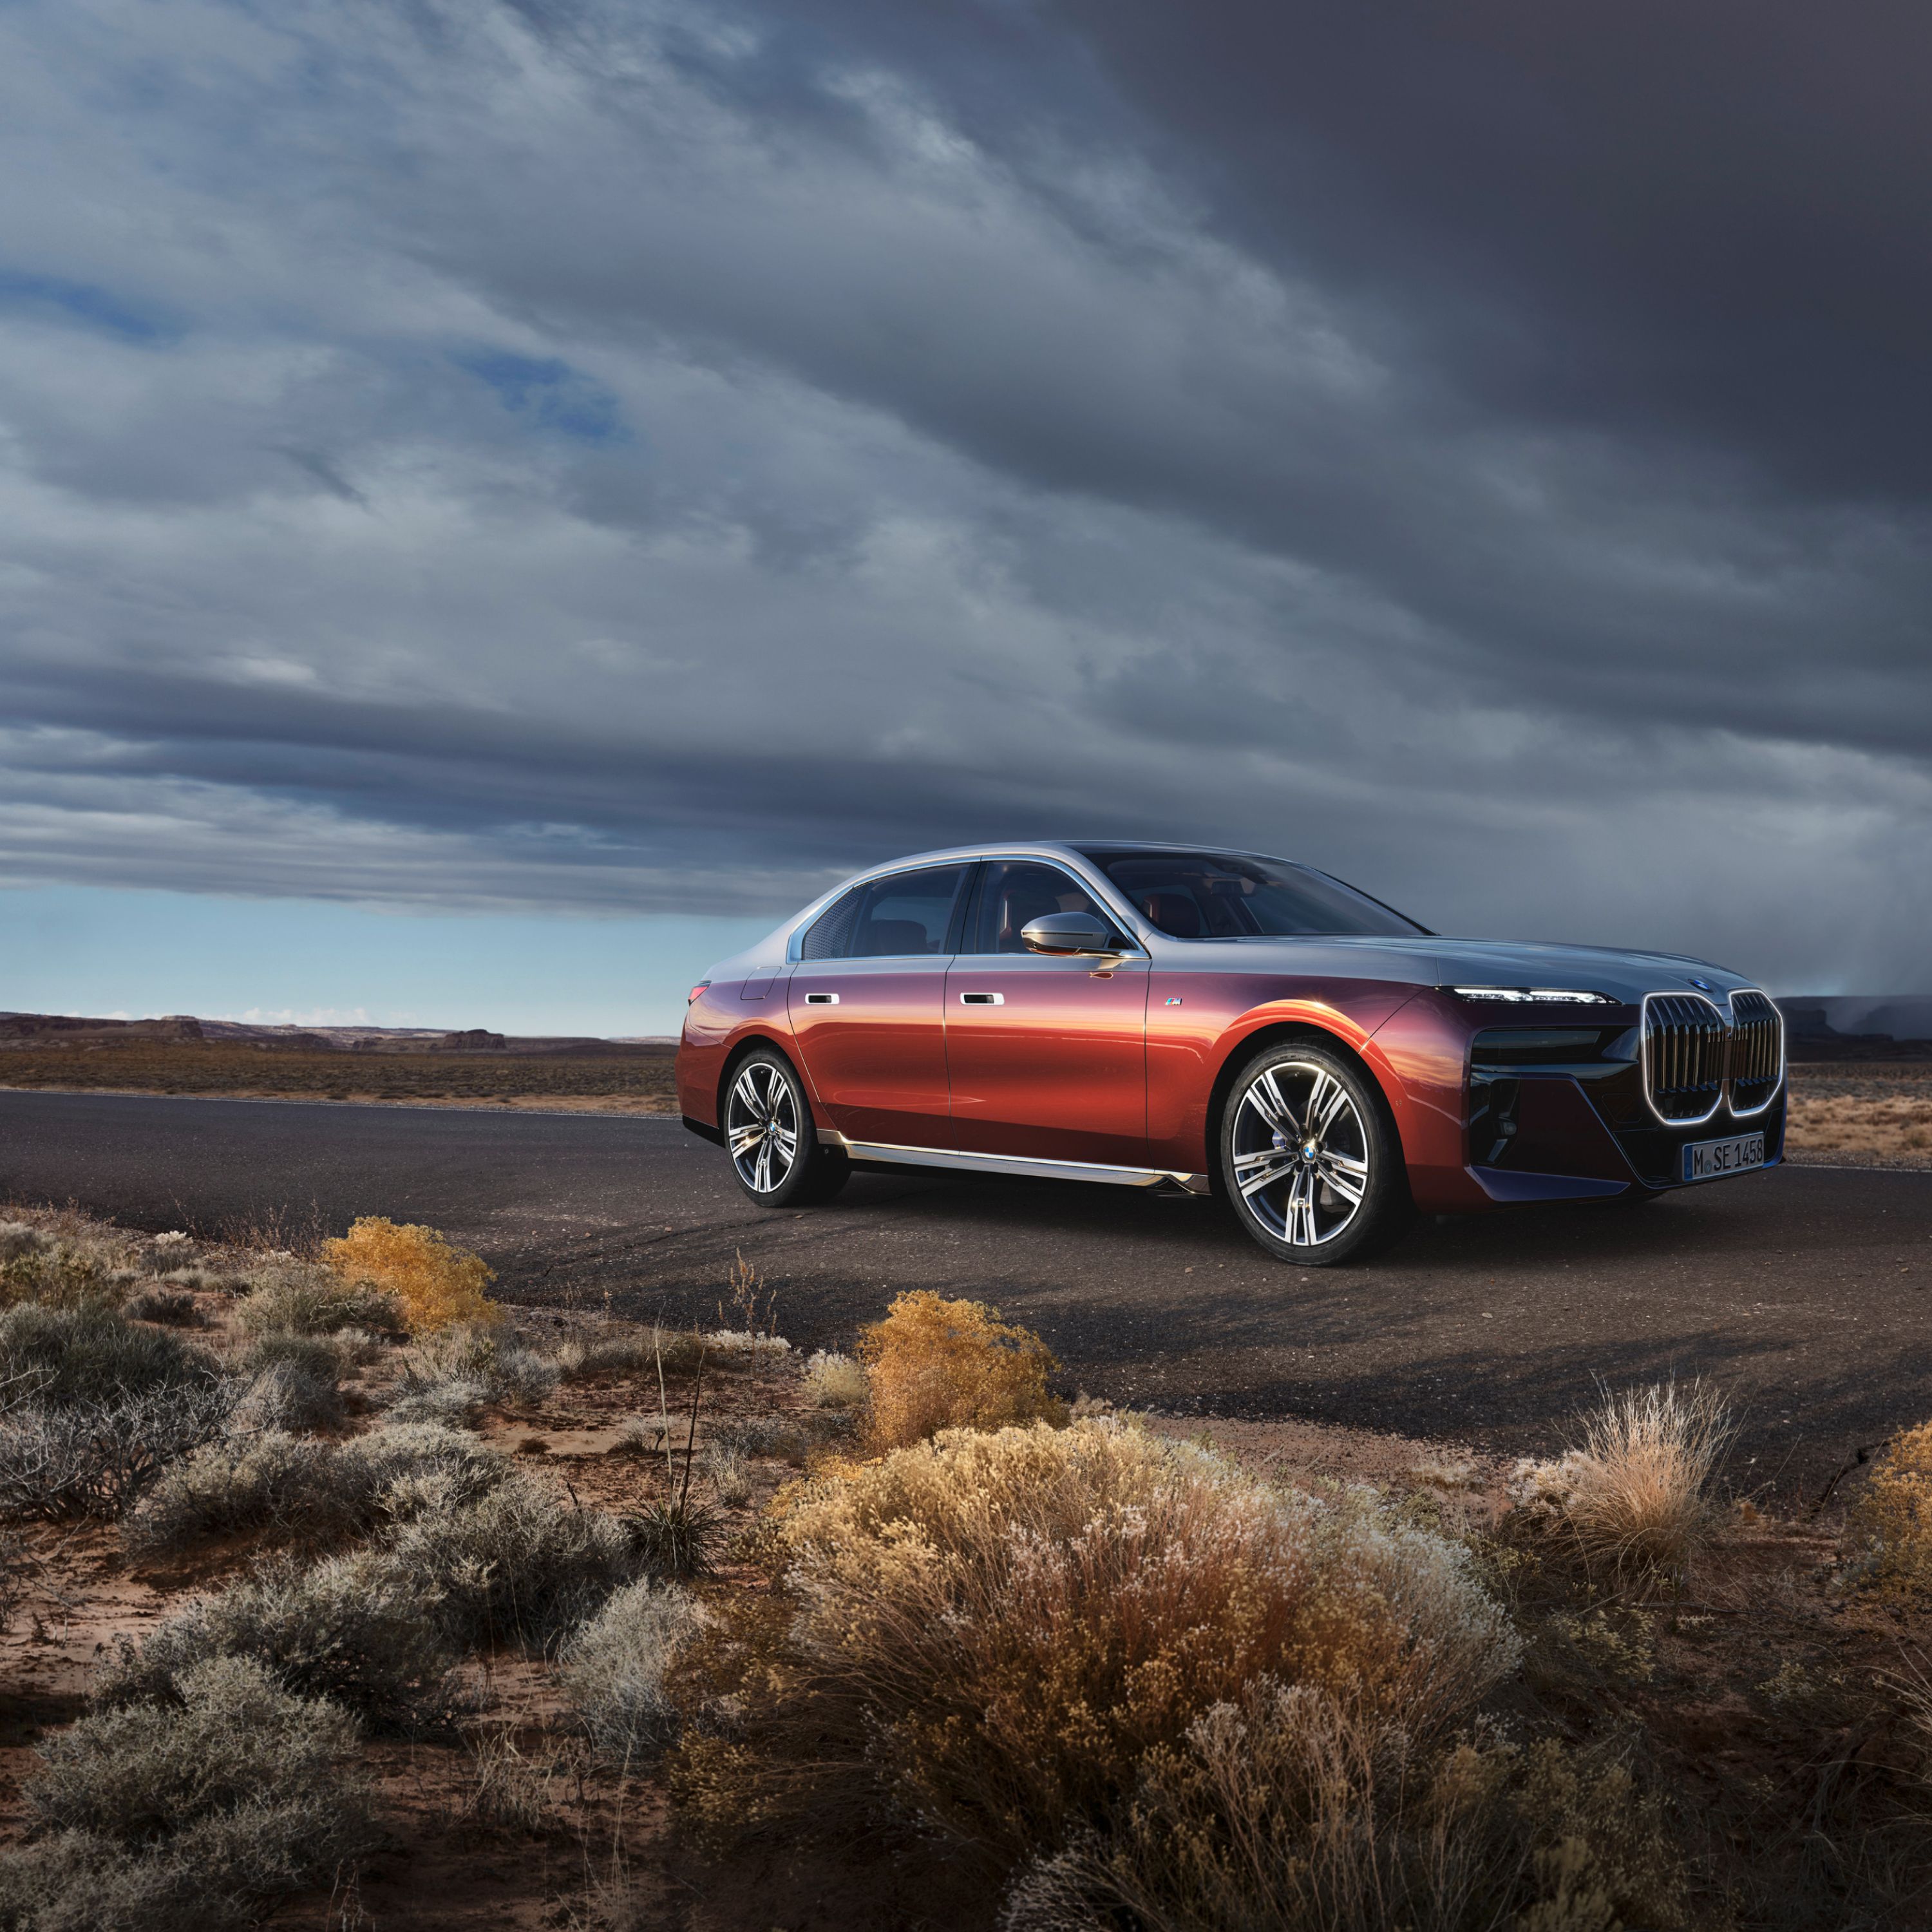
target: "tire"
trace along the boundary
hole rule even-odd
[[[822,1145],[802,1082],[787,1058],[774,1048],[755,1048],[734,1066],[725,1093],[721,1122],[735,1177],[746,1194],[760,1206],[778,1210],[819,1204],[835,1197],[849,1178],[850,1162],[841,1150]]]
[[[1290,1041],[1264,1048],[1243,1065],[1229,1088],[1219,1125],[1217,1148],[1222,1191],[1236,1218],[1259,1246],[1280,1260],[1303,1267],[1319,1267],[1366,1258],[1406,1234],[1414,1216],[1399,1137],[1382,1094],[1357,1064],[1330,1048],[1311,1042]]]

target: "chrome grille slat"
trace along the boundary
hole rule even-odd
[[[1782,1085],[1784,1058],[1782,1018],[1774,1003],[1761,992],[1749,988],[1730,995],[1730,1017],[1712,1001],[1695,994],[1654,994],[1643,1001],[1642,1040],[1646,1095],[1656,1117],[1670,1126],[1697,1125],[1713,1118],[1727,1098],[1735,1118],[1750,1118],[1767,1108]]]

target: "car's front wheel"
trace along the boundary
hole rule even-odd
[[[842,1150],[821,1144],[802,1083],[788,1060],[775,1049],[760,1048],[751,1052],[734,1071],[724,1112],[723,1130],[736,1176],[746,1192],[761,1206],[777,1208],[814,1204],[831,1199],[849,1178],[850,1162]]]
[[[1412,1222],[1413,1212],[1399,1140],[1380,1096],[1362,1071],[1344,1056],[1317,1043],[1295,1041],[1262,1048],[1240,1069],[1228,1091],[1220,1127],[1220,1179],[1236,1216],[1258,1244],[1277,1258],[1306,1267],[1364,1258],[1400,1236]]]

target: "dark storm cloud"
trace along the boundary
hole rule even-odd
[[[850,0],[362,8],[316,0],[266,16],[214,0],[79,0],[0,17],[0,164],[40,189],[0,219],[0,873],[460,905],[782,911],[855,862],[964,837],[1072,830],[1209,837],[1303,853],[1442,926],[1614,938],[1726,954],[1780,983],[1916,984],[1931,930],[1916,877],[1932,825],[1928,622],[1928,144],[1916,100],[1932,30],[1906,8],[1307,5]]]

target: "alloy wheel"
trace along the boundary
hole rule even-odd
[[[728,1145],[739,1175],[748,1189],[758,1194],[770,1194],[782,1186],[798,1160],[800,1142],[799,1100],[790,1084],[769,1060],[754,1060],[747,1065],[731,1089],[725,1124]]]
[[[1274,1238],[1295,1246],[1316,1247],[1330,1243],[1352,1225],[1362,1207],[1370,1181],[1368,1135],[1353,1096],[1328,1066],[1291,1060],[1260,1068],[1242,1091],[1233,1125],[1232,1185],[1250,1214]]]

